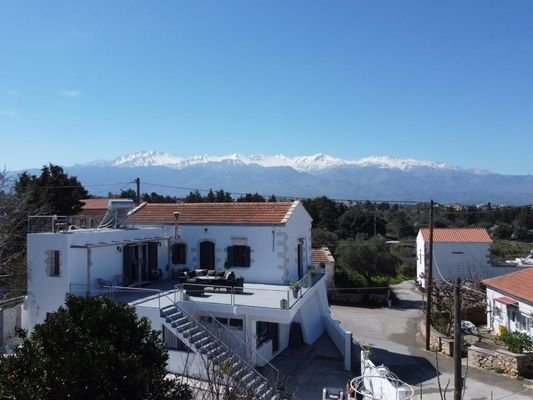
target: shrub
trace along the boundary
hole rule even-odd
[[[521,354],[525,351],[533,350],[533,340],[530,336],[523,332],[513,332],[507,333],[500,338],[506,346],[507,350],[513,353]]]

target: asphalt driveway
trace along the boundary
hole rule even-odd
[[[394,287],[394,293],[398,300],[393,305],[392,309],[384,308],[370,308],[331,306],[332,316],[341,322],[344,329],[352,332],[354,340],[354,373],[358,374],[358,356],[360,349],[356,343],[372,346],[372,360],[377,364],[383,364],[416,390],[416,399],[441,399],[438,387],[438,378],[440,378],[441,386],[445,387],[450,382],[446,398],[453,399],[453,360],[443,355],[436,360],[435,353],[424,351],[423,340],[417,332],[417,323],[423,316],[423,305],[422,296],[416,291],[413,281],[408,281]],[[466,371],[466,386],[464,399],[473,400],[490,400],[494,399],[525,400],[533,400],[533,383],[527,380],[519,381],[491,372],[463,366],[463,376]],[[441,373],[437,374],[436,363]]]

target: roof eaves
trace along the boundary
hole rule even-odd
[[[285,224],[290,218],[299,204],[300,204],[300,201],[294,201],[291,205],[287,211],[287,212],[281,221],[281,224]]]

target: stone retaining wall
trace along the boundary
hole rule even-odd
[[[473,345],[469,347],[468,354],[469,364],[479,368],[492,370],[514,377],[520,376],[528,378],[533,378],[533,353],[517,354],[502,350],[492,350],[479,347]]]
[[[453,357],[453,352],[454,342],[453,338],[445,336],[437,331],[432,327],[430,327],[430,348],[431,350],[440,352],[448,356]],[[419,331],[425,339],[426,329],[425,321],[421,320],[419,323]]]

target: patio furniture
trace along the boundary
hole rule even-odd
[[[204,285],[200,284],[196,282],[196,279],[188,279],[183,285],[183,289],[184,289],[186,294],[193,296],[200,296],[204,295]]]
[[[227,293],[232,290],[236,293],[243,293],[244,278],[240,277],[240,278],[235,279],[233,274],[233,277],[225,278],[218,276],[198,276],[194,278],[186,280],[186,284],[192,284],[201,285],[203,290],[206,288],[210,287],[214,290],[225,289]]]

